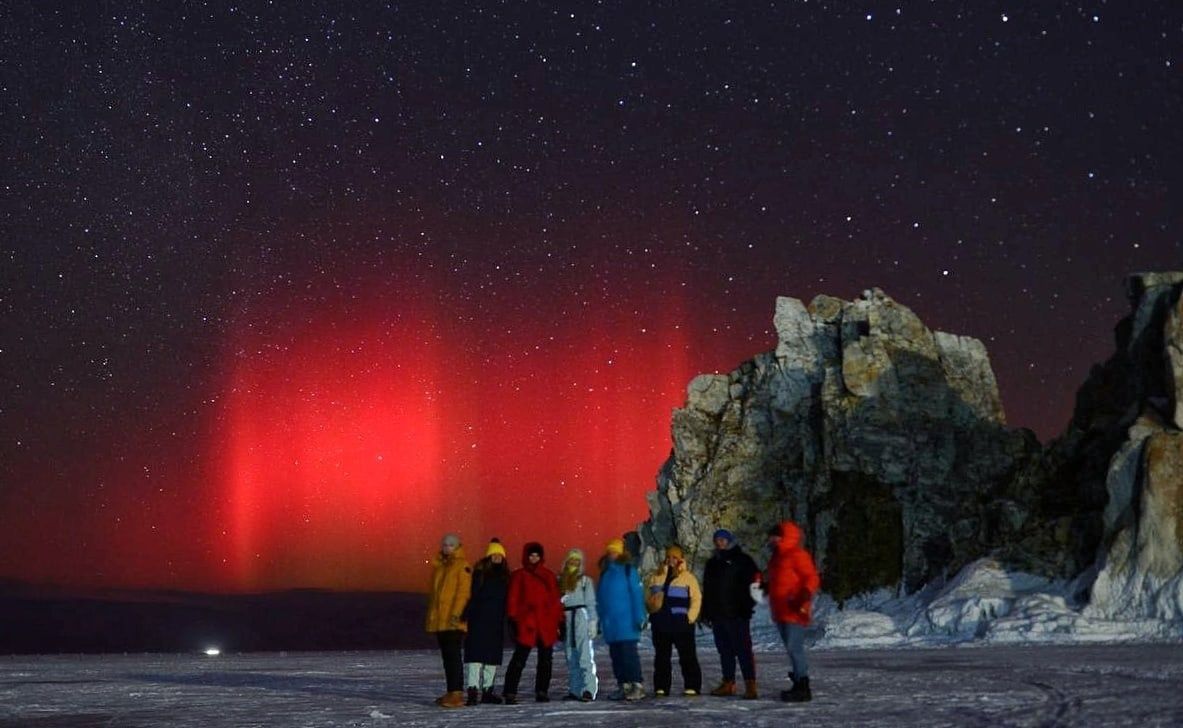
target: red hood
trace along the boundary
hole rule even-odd
[[[537,551],[540,555],[540,559],[537,565],[541,565],[545,563],[545,557],[544,550],[541,544],[537,542],[528,542],[523,546],[522,555],[522,561],[523,567],[529,568],[531,565],[528,559],[528,554],[533,551]]]
[[[781,537],[776,549],[782,553],[799,546],[801,542],[801,530],[793,521],[785,521],[780,524]]]

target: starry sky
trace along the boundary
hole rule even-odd
[[[16,0],[0,7],[0,578],[76,586],[245,591],[296,587],[420,589],[441,533],[458,530],[476,557],[495,534],[516,554],[524,540],[542,539],[554,563],[570,545],[592,550],[644,518],[655,475],[670,450],[669,419],[695,373],[727,370],[775,344],[771,320],[776,295],[853,297],[875,285],[916,311],[930,327],[982,338],[990,351],[1010,423],[1050,439],[1063,429],[1088,368],[1110,355],[1127,272],[1182,266],[1183,5],[1173,2],[433,2],[53,3]]]

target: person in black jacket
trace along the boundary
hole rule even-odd
[[[464,653],[468,706],[483,703],[501,704],[502,698],[494,693],[493,686],[497,668],[502,665],[509,575],[505,549],[498,539],[493,538],[487,548],[486,555],[473,569],[471,594],[465,614],[469,629],[464,643]]]
[[[704,571],[702,622],[713,630],[715,644],[721,659],[722,683],[710,693],[716,696],[730,696],[736,693],[735,675],[737,659],[745,681],[744,699],[758,698],[755,664],[750,631],[750,622],[755,606],[750,590],[751,584],[756,581],[759,571],[753,559],[741,549],[730,531],[720,528],[713,535],[716,551],[708,561]]]

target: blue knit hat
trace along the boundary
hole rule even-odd
[[[717,539],[721,538],[726,539],[730,543],[735,543],[735,538],[733,533],[726,529],[720,528],[714,534],[712,538]]]

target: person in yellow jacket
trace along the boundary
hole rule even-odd
[[[471,569],[466,560],[459,536],[449,533],[442,538],[439,555],[435,558],[427,610],[426,631],[437,635],[446,677],[447,692],[435,701],[443,707],[460,707],[465,704],[461,647],[467,626],[462,616],[469,600],[471,589]]]
[[[672,649],[676,647],[684,685],[684,696],[698,696],[702,689],[702,672],[697,658],[694,630],[702,605],[702,595],[698,580],[686,564],[683,550],[674,544],[666,549],[666,559],[662,567],[650,576],[646,585],[646,606],[651,615],[652,640],[655,648],[654,669],[654,695],[661,698],[670,694],[672,678]]]

